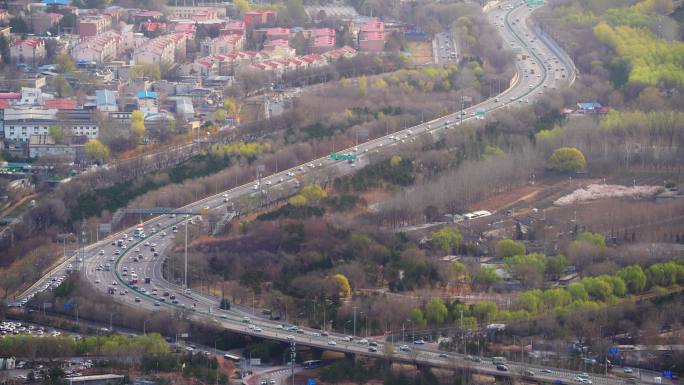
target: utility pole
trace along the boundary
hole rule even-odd
[[[291,369],[292,385],[294,385],[295,381],[295,375],[294,371],[295,367],[296,351],[296,342],[292,339],[290,348],[291,350]]]
[[[353,314],[353,336],[356,337],[356,311],[358,307],[356,306],[354,306],[353,309],[354,313]]]
[[[187,259],[188,243],[188,228],[189,224],[188,217],[185,222],[185,236],[184,257],[184,289],[188,289],[187,280],[187,263],[188,257]]]

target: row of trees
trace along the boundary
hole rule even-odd
[[[533,290],[520,293],[509,309],[501,308],[493,301],[484,301],[471,305],[466,305],[457,301],[450,303],[438,297],[434,297],[422,306],[413,309],[410,314],[417,328],[425,329],[429,326],[439,326],[454,324],[468,328],[474,328],[478,325],[498,320],[506,322],[521,320],[557,313],[563,313],[584,310],[595,310],[629,295],[638,295],[644,293],[648,288],[655,296],[669,293],[663,288],[684,285],[684,260],[677,262],[673,262],[653,264],[644,270],[638,265],[630,265],[619,270],[613,275],[603,275],[596,277],[587,277],[564,288],[557,287],[544,290]],[[530,255],[538,260],[531,262],[538,264],[540,256]]]
[[[156,333],[151,333],[144,336],[130,336],[115,334],[104,336],[92,336],[79,339],[69,336],[64,337],[8,336],[0,339],[0,355],[7,357],[19,357],[32,359],[43,358],[72,357],[76,355],[85,355],[108,356],[124,362],[132,363],[147,355],[165,354],[169,352],[169,346],[162,336]]]

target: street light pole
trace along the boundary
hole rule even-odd
[[[184,256],[184,289],[188,289],[187,280],[187,265],[188,257],[187,259],[188,253],[188,228],[189,222],[188,217],[185,222],[185,235]]]
[[[355,338],[356,336],[356,311],[358,307],[356,306],[354,306],[353,309],[354,313],[353,318],[353,334]]]

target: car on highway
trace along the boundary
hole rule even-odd
[[[424,345],[425,343],[426,342],[422,339],[417,339],[419,340],[415,340],[413,343],[417,345]]]
[[[410,352],[410,349],[408,345],[400,345],[399,348],[400,351],[406,352]]]
[[[496,368],[499,371],[508,371],[508,367],[505,365],[497,365]]]
[[[538,372],[546,374],[551,374],[552,372],[551,370],[547,369],[542,369]]]
[[[625,367],[623,370],[623,372],[627,374],[631,374],[633,373],[633,369],[629,367]]]
[[[337,345],[336,341],[332,340],[328,340],[327,344],[333,346]]]

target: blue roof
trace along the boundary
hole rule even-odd
[[[71,4],[71,0],[42,0],[43,4],[48,5],[69,5]]]
[[[590,110],[591,109],[598,109],[602,107],[602,106],[600,103],[596,102],[582,102],[584,103],[579,103],[577,104],[580,109]]]
[[[107,105],[115,105],[117,104],[116,100],[116,96],[115,92],[110,90],[105,89],[103,90],[96,90],[96,102],[98,106]]]
[[[136,96],[140,99],[157,99],[157,94],[156,92],[148,91],[139,91]]]

